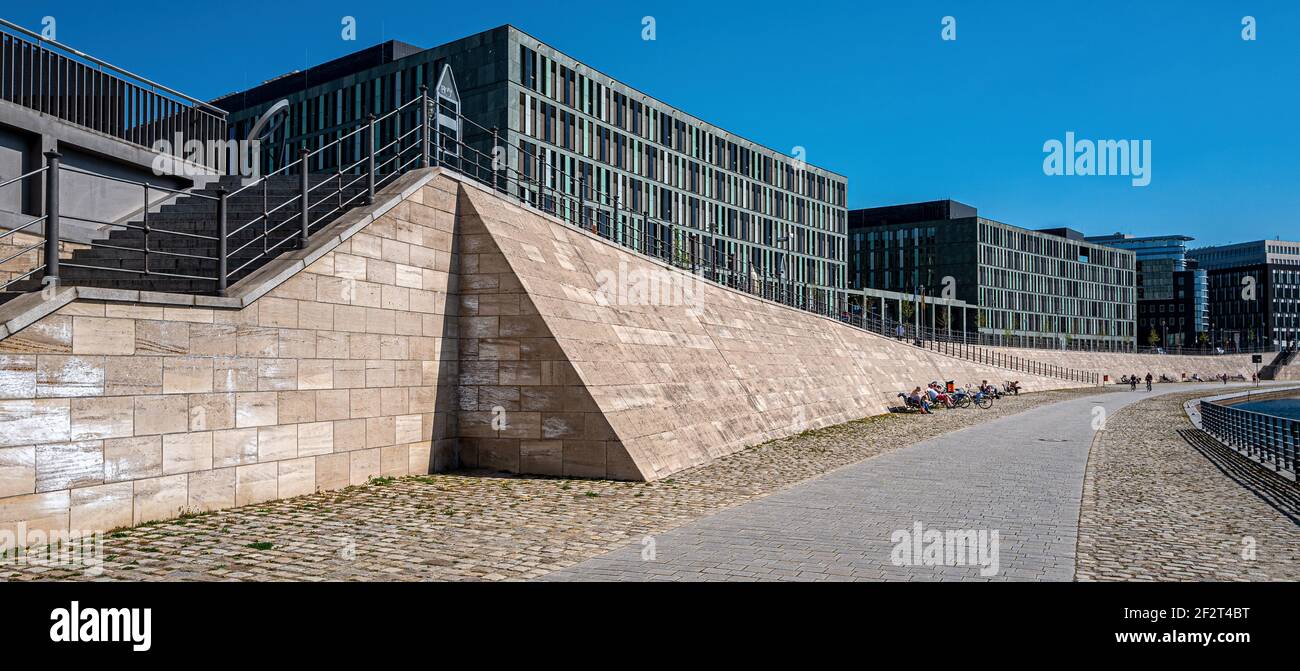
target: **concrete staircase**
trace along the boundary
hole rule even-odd
[[[1300,380],[1300,363],[1297,363],[1297,354],[1296,350],[1278,352],[1270,363],[1261,368],[1259,374],[1260,380]]]
[[[126,271],[145,271],[144,232],[141,228],[115,228],[86,249],[80,249],[61,262],[61,284],[147,291],[205,294],[217,293],[218,261],[218,254],[216,200],[187,194],[148,214],[149,240],[148,271],[189,277],[174,277]],[[301,206],[296,199],[301,189],[300,175],[268,177],[264,182],[227,198],[228,249],[231,254],[228,266],[231,285],[282,253],[298,247],[295,239],[276,246],[278,242],[299,236]],[[365,179],[338,192],[340,177],[333,174],[309,175],[309,214],[312,234],[356,205],[364,204]],[[243,185],[240,177],[223,177],[217,182],[191,192],[214,197],[221,188],[232,194]],[[42,289],[38,277],[15,285],[0,297],[0,304],[21,294]],[[264,225],[261,221],[241,231],[239,229],[282,203]],[[342,175],[342,184],[357,180],[357,175]],[[137,217],[129,224],[143,228],[144,217]],[[274,248],[260,259],[266,247]],[[270,229],[269,237],[264,235],[264,229]]]

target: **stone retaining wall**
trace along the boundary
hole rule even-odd
[[[721,288],[469,186],[462,192],[459,254],[462,262],[461,399],[462,456],[466,463],[527,472],[638,479],[660,478],[765,441],[881,413],[899,402],[897,394],[932,380],[955,380],[960,384],[1017,379],[1030,391],[1081,385],[1057,379],[1033,376],[944,356],[738,292]],[[494,432],[492,418],[503,418],[509,428]]]
[[[336,245],[263,295],[227,309],[169,305],[164,294],[147,303],[79,299],[34,322],[8,320],[12,335],[0,341],[0,531],[28,528],[93,531],[362,483],[369,479],[467,466],[536,474],[637,480],[661,478],[765,441],[889,411],[899,393],[932,380],[1019,382],[1030,391],[1081,385],[952,358],[720,287],[505,200],[479,186],[436,171],[412,174],[405,191],[385,190],[392,209],[350,213],[319,238]],[[1019,351],[1024,358],[1116,374],[1130,367],[1185,365],[1191,358]],[[1226,361],[1243,366],[1238,357],[1209,357],[1203,374],[1212,374]]]
[[[455,465],[455,329],[451,249],[456,183],[442,179],[428,185],[242,311],[77,300],[0,341],[0,530],[14,530],[19,522],[44,531],[105,530],[200,511],[237,506],[363,483],[373,476],[400,476]]]
[[[1205,381],[1214,381],[1216,376],[1226,373],[1230,376],[1240,375],[1249,381],[1256,368],[1256,364],[1251,363],[1251,354],[1197,355],[1168,355],[1067,351],[1014,348],[995,348],[998,350],[1040,362],[1096,372],[1110,376],[1110,383],[1116,383],[1123,375],[1136,374],[1143,379],[1149,371],[1157,381],[1162,374],[1175,379],[1190,381],[1193,374],[1199,374]],[[1272,354],[1264,354],[1266,363]]]

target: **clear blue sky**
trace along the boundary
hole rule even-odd
[[[234,3],[100,2],[9,3],[4,17],[37,30],[46,14],[56,18],[60,41],[205,100],[391,38],[429,47],[508,22],[616,78],[731,131],[786,152],[805,146],[808,161],[848,176],[851,208],[950,197],[976,206],[986,216],[1024,227],[1071,226],[1091,235],[1119,231],[1143,235],[1181,232],[1198,238],[1197,245],[1273,237],[1300,239],[1300,3],[1290,0],[1123,2],[888,2],[647,2],[587,1],[393,2]],[[1044,176],[1043,143],[1068,131],[1082,138],[1152,140],[1151,185],[1135,189],[1125,177]],[[358,22],[357,42],[340,40],[341,18],[351,14]],[[948,14],[957,20],[957,41],[941,41],[941,19]],[[1257,18],[1258,40],[1241,39],[1243,15]],[[642,41],[642,16],[656,18],[657,40]]]

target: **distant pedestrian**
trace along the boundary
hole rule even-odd
[[[904,340],[906,334],[904,326],[900,323],[896,328],[896,338],[900,341]]]
[[[1147,391],[1151,391],[1152,387],[1153,376],[1149,371],[1145,378]]]

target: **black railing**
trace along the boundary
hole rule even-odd
[[[1300,444],[1300,420],[1293,419],[1247,410],[1203,399],[1200,403],[1202,429],[1223,443],[1275,470],[1289,472],[1294,480],[1297,473],[1297,449]]]
[[[180,194],[162,187],[97,175],[59,165],[57,154],[49,153],[45,172],[50,215],[28,224],[46,223],[45,247],[59,241],[58,174],[65,170],[140,186],[146,206],[144,222],[124,224],[75,218],[83,222],[141,232],[143,240],[138,248],[99,240],[83,243],[93,249],[109,249],[143,257],[143,268],[101,267],[63,262],[64,266],[149,276],[212,282],[213,290],[224,293],[230,283],[283,251],[300,246],[334,214],[363,202],[373,202],[375,191],[413,167],[438,166],[453,170],[523,204],[641,254],[689,272],[706,281],[836,320],[887,337],[896,337],[901,326],[907,342],[941,354],[1004,369],[1096,385],[1098,374],[1014,356],[982,346],[973,334],[921,328],[842,310],[840,305],[821,299],[818,288],[793,281],[785,270],[735,272],[736,260],[714,234],[653,217],[647,208],[631,208],[626,193],[595,188],[584,175],[573,175],[513,146],[486,153],[460,138],[442,133],[430,107],[433,100],[424,89],[419,96],[380,117],[372,117],[312,151],[303,147],[297,160],[228,193],[219,189],[215,195],[193,192],[186,194],[211,203],[211,225],[206,232],[165,230],[149,224],[150,192]],[[150,243],[162,236],[182,236],[213,243],[212,255],[166,251]],[[212,274],[172,272],[151,267],[150,257],[183,257],[212,264]],[[376,140],[376,127],[398,115],[410,115],[416,110],[419,122],[380,146]],[[230,228],[227,209],[232,198],[256,195],[261,208],[250,219]],[[60,263],[56,253],[45,261],[45,283],[58,283]],[[496,149],[500,134],[459,116],[460,121],[479,130],[479,137],[492,138]],[[272,181],[297,176],[297,189],[292,194]],[[332,165],[332,173],[310,173],[311,163]],[[347,145],[359,133],[363,139],[360,156]],[[443,109],[444,115],[457,116],[456,110]],[[350,192],[363,184],[364,192]]]
[[[720,251],[716,236],[652,217],[647,210],[628,207],[627,197],[616,190],[613,194],[591,188],[584,176],[569,173],[515,147],[505,147],[506,157],[495,150],[491,156],[455,138],[444,136],[435,124],[430,130],[435,151],[430,163],[447,167],[539,211],[629,249],[698,275],[707,281],[830,318],[887,337],[896,337],[899,323],[850,313],[817,298],[815,289],[772,274],[734,272],[734,259]],[[903,327],[907,342],[941,354],[1003,369],[1088,384],[1099,384],[1098,373],[1030,360],[972,344],[962,332],[947,334],[932,329]],[[481,136],[499,137],[498,130],[485,128],[461,117],[461,122],[477,129]],[[443,115],[454,116],[455,110],[443,109]]]
[[[314,150],[301,148],[298,159],[221,197],[227,199],[247,193],[260,195],[261,214],[229,231],[225,216],[218,219],[218,233],[222,249],[219,255],[220,267],[215,278],[223,292],[232,279],[240,276],[261,262],[288,249],[305,246],[310,235],[331,217],[356,205],[373,202],[375,192],[408,170],[427,164],[421,136],[423,124],[417,125],[383,145],[377,146],[376,129],[384,122],[408,111],[423,99],[418,97],[379,117],[371,117]],[[272,179],[282,176],[298,176],[298,192],[291,196],[277,198],[271,194]],[[312,161],[327,155],[334,170],[329,173],[311,173]],[[363,138],[361,156],[354,156],[348,141],[359,135]],[[255,234],[235,248],[228,248],[229,241],[250,230]],[[296,216],[277,218],[277,213],[293,211],[296,206]],[[324,175],[332,177],[312,185],[312,178]],[[350,194],[351,189],[365,185],[365,192]],[[323,205],[329,208],[313,213],[311,208]]]
[[[183,158],[185,143],[196,140],[206,148],[226,141],[226,113],[210,105],[95,58],[0,18],[0,98],[47,115],[145,147],[153,148],[160,139],[169,142],[171,154]],[[216,170],[225,159],[224,151],[205,152],[199,163]]]
[[[1270,346],[1257,346],[1239,347],[1229,344],[1228,347],[1208,345],[1202,346],[1145,346],[1137,348],[1138,353],[1168,355],[1205,356],[1227,354],[1265,353],[1276,352],[1284,349],[1282,345]]]
[[[11,244],[0,247],[0,268],[8,268],[10,263],[34,252],[37,253],[38,262],[28,269],[20,268],[15,271],[7,271],[0,279],[4,280],[0,285],[0,292],[7,290],[10,286],[30,278],[46,268],[44,256],[49,238],[44,235],[44,225],[47,218],[43,215],[25,222],[11,229],[0,231],[0,244],[8,239]],[[45,180],[50,167],[44,166],[35,170],[4,181],[0,183],[0,192],[6,188],[25,189],[29,180]],[[35,242],[26,246],[19,242],[21,233],[37,238]],[[55,242],[57,259],[57,236]],[[54,198],[57,205],[57,190]]]
[[[62,267],[139,277],[190,280],[211,283],[212,291],[224,292],[232,281],[246,275],[262,262],[289,249],[303,247],[308,237],[337,213],[373,199],[375,191],[426,159],[420,153],[419,126],[378,148],[371,140],[360,158],[350,163],[339,161],[333,173],[309,173],[311,159],[324,152],[343,152],[343,144],[359,133],[368,140],[374,137],[375,125],[417,103],[418,98],[381,117],[372,118],[316,150],[303,149],[298,159],[270,174],[252,180],[231,192],[219,187],[214,194],[197,191],[179,191],[147,183],[99,174],[60,164],[59,153],[46,153],[47,166],[0,184],[0,188],[16,185],[27,179],[45,179],[46,214],[0,234],[0,240],[23,231],[42,237],[41,241],[7,256],[6,262],[41,247],[45,251],[38,265],[0,285],[1,291],[42,271],[43,284],[60,284]],[[141,189],[143,208],[140,222],[113,222],[61,213],[59,174],[72,173]],[[138,244],[117,244],[109,238],[75,242],[78,246],[94,250],[111,250],[122,259],[140,263],[82,263],[60,260],[57,253],[59,242],[73,242],[61,234],[64,220],[93,225],[103,231],[125,230],[138,232]],[[182,197],[201,204],[197,213],[211,223],[201,230],[166,229],[151,223],[151,212],[160,196],[167,200]],[[229,227],[229,202],[240,195],[244,206],[253,198],[261,205],[248,221]],[[165,249],[158,243],[165,238],[186,238],[207,244],[210,254]],[[195,263],[185,266],[158,263],[159,259],[185,259]],[[288,181],[297,185],[290,194],[282,187]]]

